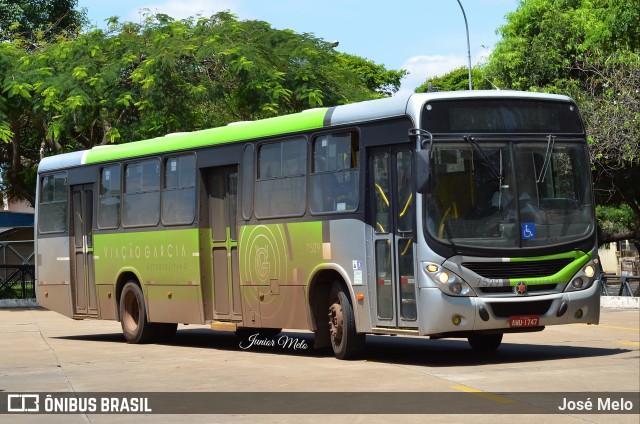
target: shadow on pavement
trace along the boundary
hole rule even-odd
[[[366,341],[366,349],[360,360],[364,360],[401,365],[418,365],[436,367],[461,366],[478,366],[492,364],[522,363],[553,360],[592,357],[605,357],[630,352],[630,349],[538,344],[508,343],[508,335],[498,350],[493,352],[474,352],[465,339],[444,339],[430,340],[426,338],[380,336],[368,335]],[[196,329],[179,329],[172,341],[162,345],[200,349],[218,349],[243,353],[247,352],[308,357],[329,357],[333,354],[329,349],[313,350],[313,334],[306,332],[285,331],[274,337],[257,337],[254,343],[248,338],[237,337],[234,333],[218,332],[202,328]],[[108,343],[124,343],[124,337],[119,333],[52,337],[56,339]]]

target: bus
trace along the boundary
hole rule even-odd
[[[213,330],[276,336],[283,328],[313,331],[315,348],[331,348],[338,359],[354,358],[364,352],[366,334],[466,338],[473,350],[496,350],[505,333],[539,332],[549,325],[599,322],[599,272],[590,164],[584,125],[574,101],[567,96],[509,91],[467,91],[413,94],[305,111],[300,113],[116,145],[105,146],[43,158],[38,168],[35,236],[37,256],[37,300],[40,305],[74,319],[119,320],[127,343],[165,342],[175,335],[178,323],[210,325]]]

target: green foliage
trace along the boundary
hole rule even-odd
[[[160,136],[171,132],[190,131],[224,125],[232,121],[260,119],[325,105],[334,105],[379,97],[397,91],[404,71],[392,71],[358,57],[336,53],[330,44],[311,35],[273,29],[268,23],[260,21],[240,21],[228,13],[220,13],[209,18],[175,20],[166,15],[148,15],[141,23],[119,22],[117,18],[110,19],[108,31],[92,29],[78,35],[66,34],[31,50],[26,40],[17,36],[10,42],[0,43],[0,70],[3,77],[0,88],[0,155],[5,187],[13,196],[33,201],[35,185],[33,173],[41,156],[90,148],[96,145],[126,142]]]
[[[585,64],[583,81],[572,93],[579,103],[588,129],[593,172],[598,202],[602,204],[614,204],[625,203],[631,207],[640,219],[640,53],[628,53],[623,55],[612,56],[606,59],[596,58]]]
[[[628,231],[615,231],[619,237],[640,238],[640,92],[640,6],[637,0],[523,0],[516,11],[507,16],[508,23],[499,29],[502,39],[492,54],[485,69],[487,78],[502,88],[563,93],[575,98],[584,116],[591,150],[592,166],[597,203],[616,208],[623,204],[626,212],[632,211],[633,218],[624,221]],[[601,238],[612,242],[609,224],[600,220]]]
[[[635,51],[640,45],[640,30],[637,23],[640,18],[640,8],[637,0],[523,0],[517,10],[507,15],[508,23],[499,29],[502,39],[497,45],[490,58],[487,68],[488,77],[498,86],[521,90],[561,91],[566,88],[568,80],[581,79],[580,70],[584,62],[595,56],[607,57],[612,54],[621,51]]]
[[[414,90],[417,92],[427,92],[431,82],[432,91],[461,91],[469,89],[469,78],[468,67],[461,67],[441,76],[437,76],[426,81]],[[473,89],[490,89],[491,87],[489,82],[484,78],[482,69],[478,67],[472,69]]]
[[[51,41],[57,36],[64,33],[76,33],[87,20],[85,11],[75,9],[77,5],[77,0],[0,0],[0,41],[19,39],[32,43],[36,43],[40,40]]]
[[[629,229],[636,227],[637,216],[628,204],[620,204],[612,206],[598,205],[596,208],[596,217],[600,226],[600,230],[604,233],[612,234],[628,232]]]
[[[346,70],[357,76],[360,81],[359,87],[365,86],[367,90],[379,93],[380,97],[387,96],[391,96],[399,90],[401,84],[401,80],[409,73],[405,70],[388,70],[382,65],[375,64],[374,62],[360,57],[340,52],[337,56],[337,65],[341,68]]]

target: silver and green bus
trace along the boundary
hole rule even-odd
[[[210,325],[212,329],[245,333],[277,334],[282,328],[313,331],[317,348],[331,346],[338,359],[354,358],[365,350],[365,334],[466,338],[475,350],[498,349],[504,333],[541,331],[548,325],[599,322],[599,279],[592,185],[585,129],[575,103],[566,96],[504,91],[469,91],[465,92],[414,94],[307,111],[290,115],[75,152],[44,158],[39,165],[36,209],[37,303],[74,319],[118,320],[128,343],[164,341],[174,336],[178,323]]]

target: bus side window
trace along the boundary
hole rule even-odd
[[[311,213],[317,213],[344,212],[357,210],[359,200],[359,147],[357,133],[353,132],[344,132],[342,133],[318,136],[313,141],[313,166],[311,178]]]
[[[119,227],[120,220],[121,186],[120,165],[113,165],[101,168],[100,173],[100,184],[98,208],[98,227],[102,229],[114,229]]]
[[[41,192],[39,209],[38,214],[38,225],[40,233],[53,233],[66,231],[67,206],[67,174],[65,172],[43,177],[41,181]]]
[[[163,224],[167,225],[192,224],[195,218],[195,208],[196,204],[195,195],[195,155],[183,155],[185,156],[171,157],[165,160],[162,205],[162,220]]]
[[[287,216],[298,216],[304,214],[306,207],[306,160],[307,142],[303,137],[294,139],[260,145],[258,152],[258,177],[256,182],[255,213],[258,218],[263,218]]]
[[[123,203],[123,224],[130,227],[137,226],[150,226],[157,225],[159,221],[160,211],[160,168],[159,159],[151,159],[127,164],[125,168],[125,177]]]

